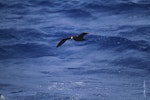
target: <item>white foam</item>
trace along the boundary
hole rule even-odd
[[[144,79],[143,84],[143,96],[146,97],[146,83]]]
[[[82,82],[75,82],[76,85],[83,86],[85,84]]]
[[[1,93],[0,96],[0,100],[5,100],[5,98]]]

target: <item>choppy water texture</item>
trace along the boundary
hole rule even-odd
[[[150,98],[150,0],[23,0],[1,0],[0,3],[0,93],[4,95],[7,100],[149,100]],[[86,41],[80,42],[68,41],[60,47],[56,48],[57,43],[63,38],[79,34],[82,32],[90,32],[86,37]]]

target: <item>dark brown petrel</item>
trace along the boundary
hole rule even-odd
[[[58,43],[56,47],[58,47],[62,45],[66,40],[70,40],[71,38],[71,40],[80,41],[84,41],[86,39],[82,38],[87,34],[89,34],[85,32],[83,33],[79,34],[81,35],[76,36],[72,36],[69,38],[65,38],[63,39]]]

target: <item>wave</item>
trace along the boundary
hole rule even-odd
[[[1,40],[5,40],[16,39],[16,34],[13,34],[17,32],[16,31],[15,29],[0,29],[0,38]]]
[[[121,37],[123,37],[135,39],[141,39],[149,41],[150,36],[148,35],[150,32],[150,26],[148,25],[133,26],[129,26],[131,25],[127,26],[121,26],[117,29],[121,31],[118,33]],[[125,30],[127,31],[124,31]]]
[[[94,44],[93,43],[100,49],[105,49],[103,48],[111,49],[115,48],[115,52],[116,51],[119,52],[117,51],[131,50],[129,49],[137,50],[145,52],[150,52],[150,46],[148,42],[143,40],[133,41],[126,38],[114,36],[115,37],[111,36],[90,36],[93,37],[89,40],[88,41],[87,45],[88,44],[92,44],[90,43]]]
[[[63,10],[59,12],[63,12],[65,14],[63,15],[68,15],[69,17],[80,18],[78,17],[82,18],[80,17],[84,18],[88,18],[92,17],[92,14],[90,12],[79,9],[72,9],[68,10]]]
[[[108,69],[100,68],[94,69],[96,68],[91,69],[81,68],[67,68],[64,70],[75,75],[87,75],[94,74],[95,75],[108,74],[112,75],[113,74],[117,75],[130,76],[135,76],[133,77],[141,76],[145,76],[143,75],[142,75],[137,72],[133,72],[129,70],[126,70],[122,68],[118,69]],[[126,64],[124,62],[121,63]],[[76,74],[77,73],[79,74]]]
[[[39,30],[32,28],[26,28],[20,29],[14,28],[11,28],[7,29],[0,29],[0,39],[3,40],[18,39],[16,40],[27,39],[32,39],[33,40],[37,39],[41,39],[45,37],[48,37],[49,35],[39,31]]]
[[[54,56],[54,54],[51,48],[47,46],[42,44],[32,43],[27,43],[25,44],[21,44],[9,45],[1,46],[0,49],[0,59],[4,59],[17,58],[32,58],[36,57],[49,56]]]
[[[28,1],[21,2],[17,1],[19,2],[13,1],[15,2],[9,2],[5,1],[4,3],[0,3],[1,7],[4,8],[4,6],[7,11],[2,11],[13,15],[6,15],[8,16],[12,16],[7,18],[17,19],[16,20],[23,19],[24,23],[25,22],[29,21],[29,23],[37,24],[37,21],[39,25],[39,23],[43,22],[43,18],[39,19],[38,19],[41,15],[38,14],[42,14],[50,18],[51,16],[49,15],[57,15],[58,13],[58,18],[62,17],[62,18],[66,17],[73,18],[79,20],[81,17],[81,21],[83,19],[95,19],[93,20],[99,19],[104,17],[106,17],[102,15],[98,15],[104,13],[110,15],[110,14],[121,15],[126,17],[128,17],[124,15],[129,15],[130,18],[130,14],[137,16],[145,16],[149,16],[150,12],[150,3],[143,3],[144,1],[142,3],[140,2],[136,3],[131,1],[129,2],[121,2],[111,1],[111,3],[96,0],[96,1],[73,1],[49,1],[43,0],[45,1],[39,0],[35,1],[27,0]],[[30,18],[27,17],[29,16],[24,16],[24,15],[28,15],[32,17]],[[23,20],[19,21],[21,22]],[[36,8],[38,9],[33,9]],[[12,17],[15,16],[14,18]],[[36,20],[34,19],[37,18]],[[140,12],[140,15],[139,14]]]
[[[60,5],[54,1],[50,1],[44,0],[46,1],[42,0],[38,2],[37,1],[35,2],[31,0],[30,2],[34,4],[36,4],[40,6],[53,7]]]
[[[6,7],[8,5],[2,2],[0,2],[0,7],[1,9]]]
[[[95,10],[97,12],[101,12],[119,14],[128,14],[130,13],[135,14],[139,14],[139,10],[143,15],[143,13],[149,15],[150,11],[149,13],[150,9],[150,4],[146,4],[138,3],[129,2],[127,3],[123,3],[109,4],[105,3],[107,4],[98,3],[94,4],[96,3],[92,3],[84,5],[84,9]]]
[[[13,97],[9,97],[14,100],[19,100],[17,99],[22,100],[35,100],[35,98],[40,98],[38,99],[37,100],[41,99],[45,100],[49,100],[47,99],[52,98],[52,100],[62,100],[60,99],[65,100],[69,100],[71,97],[71,99],[74,98],[72,99],[76,98],[75,99],[77,98],[70,95],[68,95],[64,93],[59,93],[51,92],[51,95],[50,93],[42,92],[36,92],[36,94],[29,95],[23,96],[25,95],[18,95]],[[58,88],[60,87],[55,87]]]
[[[145,69],[150,71],[149,65],[149,61],[150,60],[146,59],[146,57],[144,58],[129,56],[127,57],[127,56],[123,58],[118,60],[115,59],[115,60],[111,62],[116,65],[127,66],[131,68],[141,69]]]

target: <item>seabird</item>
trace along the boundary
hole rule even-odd
[[[62,39],[57,45],[56,47],[58,47],[62,45],[66,40],[70,40],[71,38],[71,40],[80,41],[84,41],[86,39],[82,38],[87,34],[89,33],[84,32],[79,35],[77,36],[70,36],[72,37]]]

